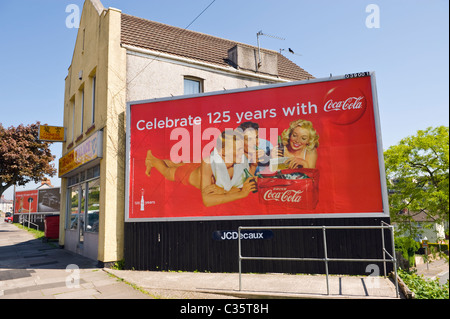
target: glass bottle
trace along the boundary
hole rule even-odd
[[[246,167],[244,170],[245,175],[245,179],[251,178],[250,182],[254,183],[256,189],[253,191],[251,192],[255,193],[259,190],[257,190],[257,185],[256,181],[254,177],[249,171]]]
[[[140,207],[140,211],[144,211],[145,207],[144,193],[144,189],[141,189],[141,198]]]

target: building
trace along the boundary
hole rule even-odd
[[[3,194],[0,198],[0,212],[6,213],[7,212],[12,212],[13,210],[13,200],[9,200],[5,199],[4,195]]]
[[[445,239],[445,231],[448,231],[448,222],[439,222],[436,217],[432,216],[423,210],[418,212],[412,212],[407,210],[401,214],[405,217],[403,221],[398,221],[397,223],[393,223],[399,233],[399,236],[405,236],[409,237],[414,234],[416,242],[421,242],[425,238],[431,243],[436,243]]]
[[[59,244],[67,249],[106,264],[124,259],[124,234],[125,136],[125,108],[128,101],[140,100],[248,87],[314,78],[313,76],[277,52],[258,48],[248,45],[143,19],[125,14],[114,8],[105,9],[99,0],[85,0],[72,60],[65,81],[64,122],[68,137],[63,145],[63,156],[59,162],[59,175],[61,179],[61,211]]]

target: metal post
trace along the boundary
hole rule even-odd
[[[331,294],[330,293],[329,288],[329,281],[328,264],[327,250],[326,237],[326,226],[323,226],[322,228],[323,232],[324,250],[324,256],[326,275],[327,295]]]
[[[238,231],[238,244],[239,262],[239,291],[241,291],[242,287],[241,273],[242,273],[242,265],[241,243],[241,229],[239,226]]]
[[[258,59],[257,68],[255,69],[259,70],[260,66],[261,68],[262,63],[261,59],[260,44],[259,36],[262,35],[262,31],[260,31],[257,33],[257,37],[258,53]]]
[[[13,209],[12,213],[13,219],[14,221],[14,218],[16,210],[16,183],[14,183],[13,194]]]
[[[31,202],[32,201],[28,200],[29,204],[29,208],[28,219],[28,228],[30,228],[31,211]]]
[[[384,232],[384,228],[381,228],[382,236],[382,245],[383,253],[383,257],[384,263],[383,261],[384,267],[384,278],[386,278],[386,263],[385,258],[386,260],[385,247]]]
[[[396,297],[399,298],[399,289],[398,285],[397,268],[397,263],[395,251],[394,235],[394,231],[393,226],[389,226],[391,232],[392,250],[392,256],[394,269],[396,294]]]
[[[372,263],[379,262],[392,262],[394,267],[395,286],[396,292],[396,298],[400,297],[398,281],[397,265],[397,261],[395,256],[394,227],[386,223],[382,222],[386,226],[281,226],[277,227],[263,226],[254,227],[242,226],[238,227],[239,273],[239,290],[242,291],[242,260],[268,260],[301,261],[321,261],[325,262],[327,293],[330,296],[329,277],[328,262],[368,262]],[[285,230],[298,229],[311,229],[318,230],[322,229],[323,235],[324,258],[293,258],[271,257],[252,257],[242,256],[241,230],[245,230],[246,229],[281,229]],[[383,259],[351,258],[328,258],[327,249],[327,243],[326,232],[327,228],[330,229],[382,229]],[[384,228],[389,229],[391,233],[392,248],[393,256],[386,250],[386,246]],[[386,260],[386,255],[390,257]],[[385,267],[385,277],[386,275],[386,265]]]

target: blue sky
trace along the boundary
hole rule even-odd
[[[274,50],[291,48],[302,56],[285,53],[287,57],[318,78],[362,71],[375,71],[377,83],[383,144],[385,149],[396,144],[403,138],[431,126],[449,125],[449,30],[449,0],[315,0],[245,0],[217,0],[189,29],[240,42],[256,45],[256,32],[261,31],[287,39],[283,41],[261,36],[261,47]],[[66,27],[66,7],[72,3],[82,8],[84,1],[66,0],[0,0],[0,38],[2,43],[0,53],[0,122],[6,127],[39,122],[63,126],[64,79],[71,61],[77,29]],[[117,8],[128,14],[184,28],[205,8],[210,4],[213,0],[121,0],[102,0],[103,6]],[[365,21],[371,13],[366,12],[366,8],[370,3],[379,7],[380,28],[368,28]],[[61,144],[54,144],[51,150],[58,160],[62,155]],[[51,179],[55,186],[61,185],[57,177]],[[5,195],[12,198],[11,188]],[[32,189],[36,186],[29,184],[25,189]]]

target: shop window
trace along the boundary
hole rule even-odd
[[[86,222],[86,231],[91,232],[98,232],[99,228],[99,208],[100,186],[100,180],[99,179],[88,182],[88,194],[87,198],[88,202],[87,204],[88,206]]]
[[[86,171],[86,180],[87,180],[101,176],[100,175],[100,166],[98,165],[96,166],[91,168],[87,170]]]
[[[71,186],[79,183],[79,174],[77,174],[73,176],[68,178],[68,186]]]
[[[69,211],[68,225],[67,227],[72,230],[76,230],[78,227],[78,214],[79,198],[79,194],[78,187],[71,187],[73,188],[69,188],[69,199],[70,203],[69,204],[69,208],[68,213]]]
[[[79,243],[84,243],[84,232],[93,232],[97,233],[99,230],[99,218],[100,186],[100,181],[99,177],[100,173],[100,164],[68,178],[68,194],[67,225],[67,229],[74,230],[79,232]]]
[[[79,218],[78,216],[79,222],[79,242],[81,245],[84,241],[85,223],[85,215],[86,209],[85,211],[86,205],[86,187],[85,183],[82,183],[80,188],[80,192],[79,196],[81,203],[79,207]]]

